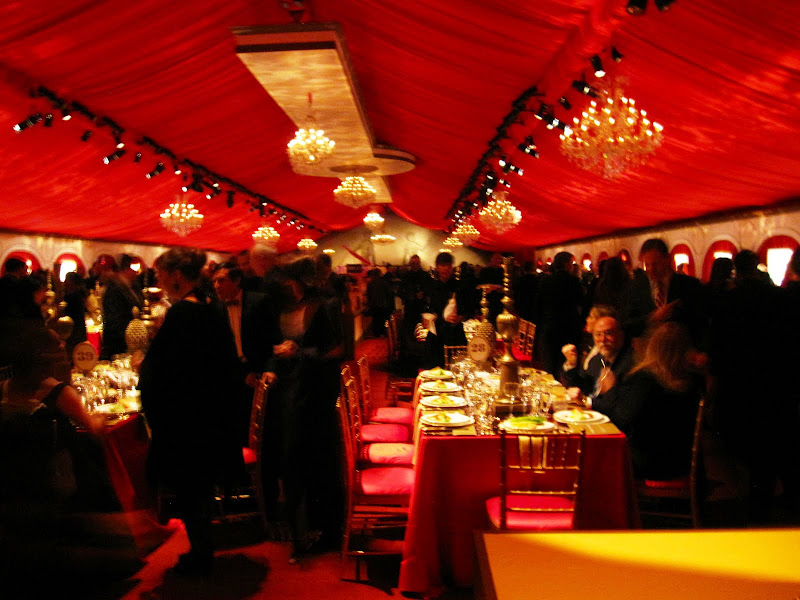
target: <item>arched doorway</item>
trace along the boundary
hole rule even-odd
[[[717,240],[711,244],[707,251],[703,262],[702,277],[702,281],[707,282],[710,276],[713,263],[716,258],[734,258],[739,251],[733,242],[728,240]]]
[[[22,250],[17,250],[9,253],[4,260],[0,272],[0,276],[5,275],[5,262],[12,257],[23,261],[28,266],[28,275],[41,269],[41,263],[37,257],[30,252]]]
[[[54,268],[55,276],[59,282],[64,282],[67,273],[72,272],[76,272],[85,278],[86,273],[86,269],[81,257],[73,253],[61,253],[55,261]]]
[[[687,244],[680,243],[674,246],[670,253],[672,267],[676,272],[680,272],[695,277],[696,273],[695,263],[692,251]]]
[[[797,240],[790,236],[786,235],[777,235],[769,238],[762,243],[757,253],[762,264],[766,265],[769,274],[773,282],[777,285],[782,285],[787,266],[795,249],[800,245]]]

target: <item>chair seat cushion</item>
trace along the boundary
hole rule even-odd
[[[639,483],[641,487],[642,483],[645,488],[678,490],[688,489],[690,485],[689,476],[667,480],[645,480]]]
[[[245,466],[246,465],[256,464],[256,455],[255,451],[248,447],[243,447],[242,452]]]
[[[409,443],[371,443],[363,446],[361,459],[369,464],[397,465],[410,466],[412,463],[414,448],[413,444]]]
[[[374,410],[370,417],[370,422],[375,423],[392,423],[410,426],[413,421],[414,412],[411,408],[397,407],[381,407]]]
[[[382,423],[378,424],[366,424],[361,427],[361,441],[366,443],[379,442],[408,442],[410,439],[409,432],[409,428],[403,425],[391,423]]]
[[[415,474],[412,468],[399,467],[378,467],[357,471],[357,484],[356,488],[362,497],[410,496],[413,487]]]
[[[574,512],[517,512],[507,511],[507,529],[522,530],[564,530],[573,528],[574,518]],[[509,495],[507,499],[508,506],[512,508],[523,508],[574,509],[574,503],[566,498],[557,496]],[[486,508],[490,521],[495,528],[500,528],[500,496],[486,500]]]

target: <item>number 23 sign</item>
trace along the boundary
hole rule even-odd
[[[467,351],[469,358],[476,362],[484,362],[488,360],[491,354],[492,348],[487,339],[481,336],[476,335],[468,342]]]

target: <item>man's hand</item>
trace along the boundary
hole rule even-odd
[[[578,357],[576,345],[572,344],[568,344],[563,346],[561,350],[563,355],[565,356],[565,362],[571,369],[577,366]]]
[[[458,313],[453,313],[448,315],[445,319],[446,322],[453,323],[458,323],[462,321],[462,316],[457,314]]]
[[[290,358],[296,356],[298,349],[297,343],[291,340],[286,340],[277,345],[273,346],[273,350],[275,355],[281,358]]]
[[[675,300],[671,302],[666,304],[661,307],[657,309],[651,314],[650,319],[651,321],[655,321],[662,322],[667,321],[671,319],[676,308],[680,300]]]

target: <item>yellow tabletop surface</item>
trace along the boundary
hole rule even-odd
[[[605,600],[627,599],[658,600],[690,598],[737,600],[795,599],[800,597],[800,529],[776,529],[772,530],[738,530],[533,533],[512,534],[476,533],[484,597],[504,599],[526,598],[567,600],[601,598]]]

